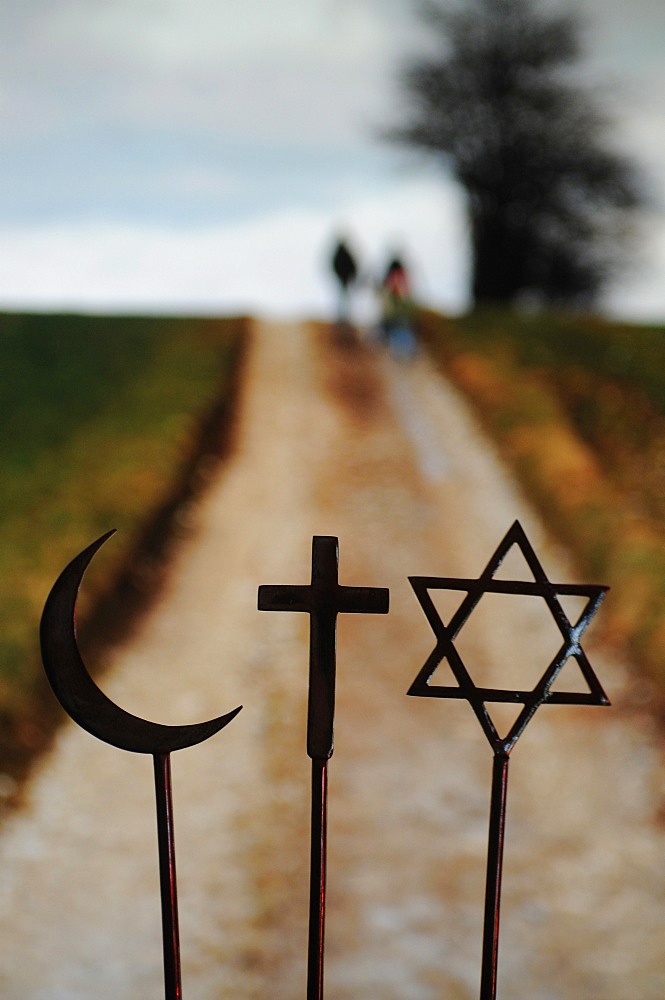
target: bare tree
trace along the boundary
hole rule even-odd
[[[619,267],[631,212],[643,202],[641,183],[631,163],[608,146],[609,124],[596,94],[582,83],[579,67],[581,57],[580,26],[572,14],[553,13],[533,0],[423,0],[417,5],[437,50],[412,62],[402,73],[401,83],[406,103],[403,121],[386,134],[390,140],[437,156],[467,192],[473,254],[473,296],[476,303],[511,303],[527,293],[545,303],[590,303]]]

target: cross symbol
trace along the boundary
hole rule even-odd
[[[550,582],[521,525],[515,521],[478,579],[409,577],[412,587],[437,638],[437,644],[408,691],[408,695],[463,699],[469,701],[495,754],[509,754],[535,712],[543,703],[609,705],[609,701],[581,645],[581,638],[609,589],[605,586],[554,584]],[[477,687],[453,642],[483,595],[488,593],[541,596],[550,611],[563,639],[561,646],[532,690],[520,691]],[[532,580],[496,580],[495,573],[514,544],[520,549],[533,576]],[[500,738],[485,705],[490,702],[513,702],[524,706],[507,736]],[[576,660],[588,690],[584,692],[552,691],[552,686],[569,657]],[[446,627],[429,595],[431,590],[457,590],[467,593]],[[558,598],[567,595],[586,598],[584,609],[576,622],[571,623]],[[445,658],[448,662],[459,685],[438,685],[429,683],[432,675]]]
[[[311,759],[329,759],[333,753],[336,659],[336,623],[338,613],[356,613],[387,614],[389,606],[389,590],[384,588],[340,586],[338,582],[339,547],[337,536],[314,536],[312,544],[312,562],[311,583],[307,585],[263,585],[259,587],[258,610],[304,612],[310,614],[310,664],[307,739],[307,753]]]

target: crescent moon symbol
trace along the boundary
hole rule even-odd
[[[83,550],[61,573],[48,596],[41,619],[40,634],[42,660],[47,677],[57,699],[68,714],[83,728],[99,739],[121,749],[137,752],[162,755],[203,742],[226,726],[241,711],[242,705],[224,716],[200,723],[180,726],[163,725],[145,720],[126,712],[107,697],[92,679],[81,657],[76,640],[75,617],[77,596],[86,568],[98,550],[115,531],[109,531]]]

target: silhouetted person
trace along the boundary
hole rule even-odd
[[[339,288],[337,318],[337,330],[339,338],[346,341],[352,340],[352,331],[350,313],[350,291],[358,276],[358,270],[356,262],[348,246],[344,241],[340,240],[335,247],[331,262],[332,269],[337,280]]]

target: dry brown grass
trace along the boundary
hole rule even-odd
[[[633,373],[611,375],[593,361],[599,353],[586,339],[624,342],[626,329],[587,320],[564,319],[567,338],[557,343],[557,328],[551,317],[544,318],[541,343],[537,320],[497,314],[454,321],[428,312],[422,316],[423,338],[448,377],[467,395],[506,461],[549,526],[574,557],[582,573],[613,588],[606,607],[607,638],[627,650],[655,703],[665,705],[665,513],[661,480],[665,463],[665,414],[661,411],[650,351],[652,331],[645,331],[645,377],[641,381],[636,357],[640,348],[640,328],[635,328],[630,355]],[[570,353],[571,329],[580,342],[580,354]]]

